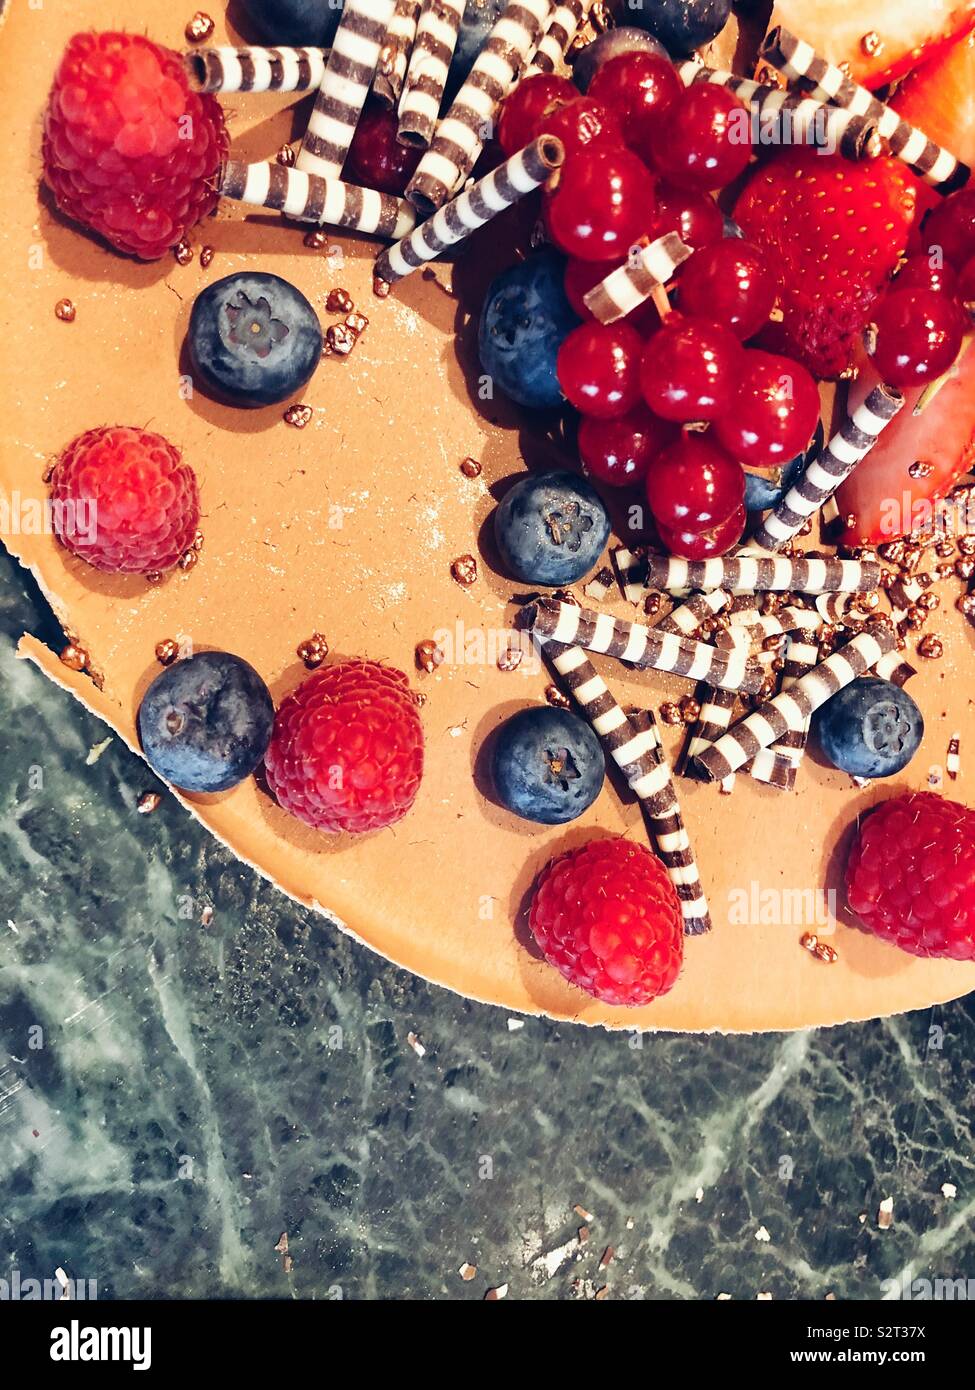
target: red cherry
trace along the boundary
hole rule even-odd
[[[657,187],[656,211],[650,222],[649,235],[654,239],[675,231],[690,248],[698,250],[720,241],[724,234],[724,220],[720,209],[709,195],[678,189],[660,182]]]
[[[725,238],[697,252],[682,266],[678,283],[679,304],[683,312],[705,316],[729,328],[741,340],[749,339],[767,322],[776,298],[777,282],[759,248],[738,238]]]
[[[619,487],[641,483],[652,459],[676,438],[677,427],[654,416],[642,402],[624,416],[608,420],[583,417],[579,424],[578,445],[581,461],[592,476],[606,485]]]
[[[638,403],[640,394],[639,371],[643,342],[635,330],[624,322],[611,325],[582,324],[565,338],[557,357],[556,370],[561,389],[570,403],[583,413],[601,419],[623,416]]]
[[[719,527],[744,504],[745,476],[741,466],[705,435],[685,433],[649,463],[645,479],[647,502],[658,525],[678,531],[697,534]]]
[[[744,505],[719,526],[709,531],[695,533],[673,529],[663,526],[658,527],[661,543],[673,555],[691,560],[699,560],[715,558],[725,554],[734,547],[743,535],[747,519]]]
[[[956,291],[959,301],[966,306],[975,303],[975,255],[964,266],[958,276]]]
[[[598,147],[584,158],[568,160],[561,170],[561,176],[555,193],[545,197],[548,228],[557,246],[568,254],[589,260],[608,261],[624,259],[630,248],[646,231],[655,207],[653,176],[630,151]]]
[[[957,275],[951,265],[927,254],[916,254],[907,258],[897,274],[893,287],[897,290],[909,288],[929,289],[936,292],[954,295],[957,289]]]
[[[569,79],[552,74],[539,73],[520,81],[499,107],[497,138],[506,155],[511,156],[529,144],[534,137],[534,128],[537,122],[548,109],[573,101],[578,95],[578,90]]]
[[[567,298],[576,314],[584,321],[591,321],[595,318],[584,302],[584,296],[599,283],[625,262],[598,262],[581,260],[571,256],[566,263],[564,274],[564,286]],[[648,300],[625,315],[625,320],[645,337],[658,328],[660,324],[659,315],[652,300]]]
[[[751,118],[749,110],[728,89],[708,83],[688,87],[669,107],[662,118],[660,134],[654,146],[653,165],[662,177],[678,186],[702,192],[723,188],[742,173],[751,158]]]
[[[672,65],[662,56],[634,49],[610,59],[599,68],[588,89],[588,94],[606,103],[619,116],[625,141],[640,157],[648,160],[661,128],[661,117],[684,90],[681,81]]]
[[[716,438],[729,454],[745,467],[759,469],[783,465],[807,448],[820,415],[821,404],[816,382],[804,366],[791,359],[755,349],[745,349],[733,408],[714,423]]]
[[[959,352],[965,327],[965,316],[955,300],[932,290],[910,289],[891,289],[873,316],[877,334],[873,357],[874,367],[884,381],[895,387],[920,386],[942,375],[953,363]]]
[[[729,329],[703,318],[684,318],[674,312],[645,346],[640,372],[641,388],[647,405],[663,418],[680,422],[711,420],[723,414],[733,403],[742,354],[741,346]]]
[[[394,111],[378,102],[370,102],[364,110],[357,124],[346,160],[346,177],[361,186],[398,196],[402,195],[420,161],[423,151],[398,143],[397,136],[398,120]]]
[[[946,260],[956,269],[960,269],[975,252],[975,188],[964,188],[951,195],[938,204],[925,218],[922,229],[922,245],[931,250],[937,249]]]
[[[577,95],[574,99],[559,105],[537,119],[533,131],[535,137],[545,134],[557,137],[565,147],[567,164],[572,156],[598,148],[623,149],[623,134],[618,117],[606,104],[590,97]]]

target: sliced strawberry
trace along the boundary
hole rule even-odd
[[[873,0],[851,5],[848,0],[776,0],[769,25],[781,24],[811,45],[820,56],[836,64],[845,63],[853,79],[872,89],[904,76],[921,62],[931,58],[953,40],[975,28],[975,0]]]
[[[885,430],[874,447],[836,495],[840,515],[851,520],[841,540],[848,545],[877,544],[930,525],[933,502],[945,496],[958,479],[975,465],[975,344],[960,354],[955,376],[949,379],[918,416],[912,413],[921,391],[908,392],[905,406]],[[866,364],[851,391],[851,404],[859,403],[877,379]]]
[[[918,209],[918,182],[902,162],[890,157],[854,163],[838,155],[825,156],[808,147],[790,147],[759,166],[740,195],[733,215],[747,238],[764,247],[779,278],[783,320],[777,331],[778,349],[797,357],[821,378],[835,377],[850,363],[859,333],[869,320],[877,298],[907,246]]]
[[[975,32],[971,32],[942,51],[938,56],[927,61],[907,78],[889,102],[905,119],[922,130],[933,140],[970,166],[975,165]]]

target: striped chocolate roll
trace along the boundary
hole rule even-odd
[[[742,629],[747,635],[750,642],[759,644],[771,637],[785,637],[790,633],[797,630],[813,633],[818,632],[823,625],[823,619],[818,611],[788,606],[775,613],[762,613],[752,605],[746,608],[734,610],[729,614],[729,626],[732,632]]]
[[[685,935],[692,936],[702,935],[711,930],[712,924],[695,857],[683,820],[671,771],[668,765],[654,717],[649,710],[638,709],[630,711],[629,722],[638,735],[652,739],[657,767],[640,783],[630,784],[640,801],[658,856],[663,863],[680,900]]]
[[[626,263],[616,269],[584,295],[584,303],[598,321],[608,324],[615,322],[649,299],[655,290],[669,282],[678,268],[692,253],[676,233],[671,232],[647,245],[632,247]]]
[[[253,206],[273,208],[297,220],[373,233],[388,238],[401,238],[415,225],[415,211],[405,200],[373,190],[363,189],[336,179],[323,178],[271,162],[251,164],[230,160],[222,170],[218,190],[222,195]]]
[[[897,639],[893,628],[877,625],[855,636],[848,644],[796,680],[790,688],[781,692],[731,728],[725,735],[697,757],[697,766],[709,780],[721,780],[741,768],[761,750],[779,741],[788,733],[801,731],[814,712],[840,690],[870,670],[886,654],[895,648]]]
[[[636,667],[660,670],[724,688],[754,693],[760,689],[765,675],[763,666],[750,660],[745,650],[724,650],[673,633],[661,633],[651,628],[556,600],[542,599],[522,609],[521,623],[541,641],[556,641],[611,655]]]
[[[541,650],[599,738],[601,743],[642,806],[654,844],[680,900],[686,934],[700,934],[710,928],[710,919],[693,853],[683,823],[672,779],[651,713],[641,711],[628,718],[582,649],[576,646],[546,641]]]
[[[764,592],[775,591],[813,594],[833,591],[860,592],[879,587],[881,568],[879,562],[822,558],[738,555],[700,561],[695,561],[650,552],[646,558],[647,586],[675,592],[721,588],[737,592]]]
[[[736,692],[721,689],[703,682],[695,693],[700,706],[698,717],[692,725],[678,760],[678,771],[683,775],[698,776],[695,758],[728,730],[738,697]],[[748,653],[750,645],[748,637],[743,629],[729,628],[726,632],[718,634],[718,644]]]
[[[686,602],[675,608],[662,619],[653,625],[657,631],[668,632],[689,637],[696,634],[702,623],[721,612],[731,603],[731,595],[721,590],[715,590],[709,593],[692,595]]]
[[[957,780],[961,769],[960,756],[961,734],[954,731],[949,740],[946,757],[945,770],[952,781]]]
[[[900,687],[904,687],[911,678],[917,674],[917,668],[910,664],[901,651],[895,649],[883,657],[874,668],[874,674]]]
[[[395,7],[395,0],[345,0],[341,18],[296,164],[298,170],[325,178],[336,178],[340,176],[350,144],[378,64],[381,50]]]
[[[781,790],[790,791],[794,788],[798,770],[804,755],[811,724],[807,717],[799,729],[791,729],[768,748],[762,750],[744,766],[744,771],[754,779],[765,782]],[[788,690],[803,676],[815,668],[819,660],[819,646],[814,633],[807,630],[792,632],[787,639],[782,684],[782,690]]]
[[[553,8],[553,0],[508,0],[508,4],[489,34],[464,83],[437,129],[406,191],[407,196],[425,216],[441,207],[464,183],[475,163],[485,140],[490,136],[498,106],[522,70],[530,53],[537,44]]]
[[[677,71],[685,85],[707,82],[727,88],[748,107],[750,114],[750,143],[756,146],[771,144],[806,145],[828,151],[837,150],[847,158],[856,159],[881,152],[876,122],[850,110],[832,105],[828,101],[783,90],[773,85],[762,84],[729,72],[708,68],[693,60],[688,60],[678,65]]]
[[[438,122],[449,70],[467,0],[423,0],[399,109],[398,140],[404,144],[424,148],[429,145]]]
[[[760,49],[759,57],[817,98],[853,112],[875,123],[878,133],[888,144],[891,152],[941,192],[947,193],[967,183],[971,172],[969,168],[853,80],[837,66],[820,57],[811,46],[779,25],[769,32]]]
[[[618,547],[611,551],[610,557],[623,597],[629,602],[635,605],[639,604],[647,594],[647,585],[646,581],[647,569],[646,556],[644,551],[634,552],[625,547]]]
[[[395,283],[467,236],[546,181],[564,160],[564,147],[556,137],[541,136],[443,207],[406,237],[382,252],[375,265],[375,278],[387,284]]]
[[[421,0],[396,0],[394,12],[381,48],[373,83],[373,93],[388,106],[395,106],[400,98],[416,33]]]
[[[749,543],[763,550],[774,550],[795,539],[809,518],[816,514],[869,452],[881,433],[904,405],[904,397],[895,389],[882,384],[872,389],[864,401],[847,418],[819,455],[808,463],[800,478],[774,510],[767,515]],[[877,572],[869,588],[876,588],[879,582],[879,566]]]
[[[585,21],[595,0],[561,0],[554,9],[534,54],[524,73],[525,78],[542,73],[552,73],[560,69],[573,38]]]
[[[319,48],[287,47],[241,47],[221,46],[184,52],[183,59],[191,87],[199,93],[225,93],[278,91],[286,93],[318,90],[325,71],[327,51]]]

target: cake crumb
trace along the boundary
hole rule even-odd
[[[141,794],[138,800],[136,809],[139,815],[147,815],[152,813],[160,806],[162,798],[159,793],[152,791],[148,791]]]
[[[880,1230],[886,1230],[890,1228],[893,1223],[893,1213],[894,1205],[893,1198],[889,1197],[882,1200],[879,1205],[877,1220],[877,1225]]]
[[[510,1017],[506,1020],[508,1032],[513,1032],[518,1031],[524,1028],[524,1020]]]
[[[417,1056],[421,1058],[426,1055],[426,1049],[415,1032],[411,1031],[407,1035],[407,1042]]]
[[[955,1184],[948,1182],[944,1182],[940,1189],[943,1196],[946,1200],[954,1199],[957,1195],[957,1188]]]
[[[771,1236],[766,1227],[763,1224],[755,1233],[755,1239],[760,1242],[765,1243],[771,1242]]]
[[[469,1262],[465,1262],[458,1268],[458,1273],[461,1279],[465,1282],[470,1282],[476,1277],[477,1271],[477,1266]]]
[[[484,1296],[484,1301],[499,1301],[507,1296],[509,1285],[506,1283],[487,1290]]]

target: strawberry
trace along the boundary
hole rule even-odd
[[[889,103],[903,118],[922,130],[933,140],[970,166],[975,165],[975,30],[921,66],[906,79]]]
[[[864,4],[851,4],[846,0],[776,0],[769,25],[781,24],[810,44],[819,55],[837,64],[845,63],[853,79],[873,90],[909,73],[923,59],[934,56],[953,40],[975,28],[975,0],[869,0]]]
[[[798,358],[820,377],[835,377],[849,365],[859,336],[908,243],[918,208],[917,181],[904,164],[894,158],[879,158],[853,163],[838,155],[823,155],[808,147],[790,147],[757,168],[739,198],[733,215],[747,238],[765,248],[778,275],[783,319],[764,336],[762,345]]]
[[[957,480],[975,465],[975,347],[963,348],[953,375],[917,416],[912,413],[920,391],[906,392],[906,404],[836,495],[840,515],[850,519],[841,542],[848,545],[876,544],[892,540],[915,529],[929,529],[934,509],[931,504],[946,495]],[[857,404],[877,381],[872,369],[865,363],[851,392],[851,404]]]

